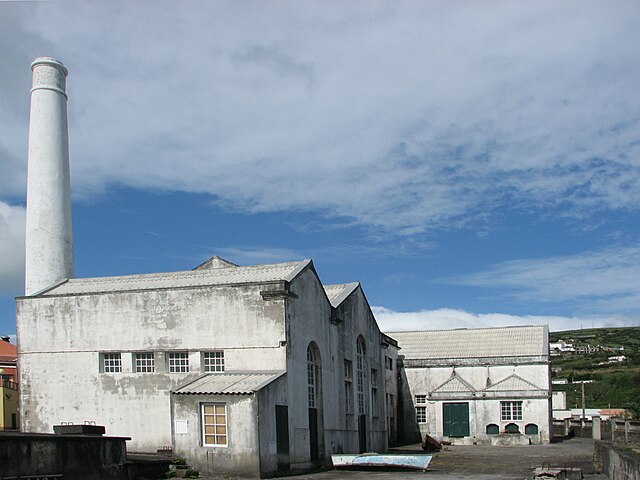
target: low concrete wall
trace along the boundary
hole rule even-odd
[[[632,443],[636,444],[640,443],[640,421],[620,420],[614,420],[611,427],[612,433],[612,441],[615,443]]]
[[[61,475],[76,480],[125,480],[126,445],[124,437],[108,437],[84,435],[69,435],[10,433],[0,433],[0,478],[8,477]]]
[[[622,449],[607,442],[595,441],[595,451],[594,460],[597,470],[607,475],[608,478],[612,480],[622,479],[629,480],[640,480],[640,455],[636,454],[631,451]]]

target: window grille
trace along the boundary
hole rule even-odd
[[[227,418],[226,405],[221,403],[214,404],[202,404],[202,420],[203,446],[214,447],[226,447],[228,443]]]
[[[103,372],[108,373],[115,373],[122,372],[122,366],[121,353],[103,353]]]
[[[168,354],[169,368],[169,372],[174,373],[184,373],[189,372],[189,361],[188,352],[171,352]]]
[[[501,421],[522,420],[522,401],[506,401],[500,402],[501,410]]]
[[[155,371],[155,360],[154,353],[134,353],[135,365],[135,371],[141,373],[151,373]]]
[[[203,352],[203,360],[204,370],[206,373],[223,372],[225,371],[224,352],[222,351],[212,351],[208,352]]]

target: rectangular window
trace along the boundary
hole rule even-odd
[[[184,373],[189,372],[189,361],[188,352],[170,352],[168,355],[169,372],[174,373]]]
[[[344,359],[344,372],[345,394],[345,413],[349,414],[353,413],[353,370],[352,361]]]
[[[522,420],[522,401],[506,401],[500,402],[501,410],[501,420],[504,421]]]
[[[103,359],[103,373],[115,373],[122,372],[122,366],[121,353],[105,353],[102,355]]]
[[[393,370],[393,360],[391,357],[385,356],[385,363],[386,369],[391,370]]]
[[[203,446],[214,447],[226,447],[228,444],[226,404],[220,403],[214,404],[202,404],[202,418]]]
[[[219,372],[225,372],[224,355],[224,351],[212,351],[210,352],[203,352],[203,365],[204,371],[208,373]]]
[[[416,419],[418,423],[426,423],[427,419],[427,408],[425,404],[427,403],[427,395],[415,395],[416,413]]]
[[[135,372],[144,373],[151,373],[155,371],[155,360],[154,353],[134,353]]]

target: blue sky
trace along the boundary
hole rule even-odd
[[[76,275],[80,277],[190,269],[215,254],[242,265],[312,258],[324,283],[361,281],[381,326],[386,330],[550,323],[552,330],[608,325],[640,325],[640,89],[640,5],[635,2],[203,2],[0,2],[0,329],[0,333],[15,333],[13,296],[22,294],[27,135],[31,60],[40,55],[54,56],[67,64]]]

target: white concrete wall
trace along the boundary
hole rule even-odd
[[[223,396],[201,395],[174,395],[173,401],[174,421],[187,422],[187,433],[180,434],[174,432],[174,451],[177,456],[188,459],[189,465],[204,474],[218,474],[231,472],[235,475],[244,475],[258,478],[260,474],[259,438],[257,433],[258,429],[258,414],[257,401],[255,395],[227,395]],[[227,446],[203,447],[201,419],[201,405],[206,403],[222,403],[226,405],[227,421]]]
[[[22,429],[33,432],[51,432],[54,425],[67,420],[76,423],[91,421],[106,426],[108,435],[132,436],[129,451],[152,451],[171,444],[169,391],[201,375],[199,351],[224,349],[226,370],[284,370],[286,366],[285,348],[278,345],[285,337],[283,300],[263,300],[259,293],[261,286],[246,286],[134,292],[62,297],[21,298],[17,301],[22,409]],[[191,369],[190,373],[168,373],[165,368],[164,354],[171,351],[190,351]],[[132,373],[132,352],[156,351],[156,373]],[[101,373],[99,352],[122,352],[123,373]]]
[[[533,423],[539,427],[539,435],[531,437],[532,443],[542,443],[550,441],[550,389],[548,364],[516,364],[473,366],[439,366],[408,368],[404,370],[405,385],[403,391],[405,429],[411,440],[416,440],[428,434],[438,439],[449,440],[456,444],[491,443],[491,438],[485,434],[487,424],[497,424],[502,432],[508,423],[515,423],[520,427],[520,432],[524,434],[526,424]],[[444,423],[441,405],[446,402],[468,402],[469,409],[470,437],[450,438],[444,436]],[[492,392],[486,388],[497,383],[513,374],[517,375],[541,389],[541,391]],[[457,375],[477,391],[473,394],[463,392],[447,394],[432,394],[436,389],[450,379],[454,370]],[[523,401],[523,421],[500,421],[500,401]],[[427,395],[427,423],[417,424],[414,401],[416,395]]]

